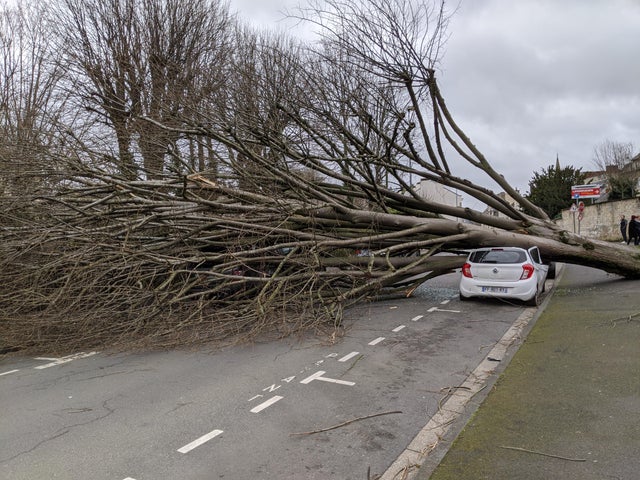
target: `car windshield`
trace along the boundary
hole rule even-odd
[[[522,263],[526,261],[526,256],[523,250],[508,250],[496,249],[494,250],[484,250],[473,252],[470,257],[470,262],[475,263],[486,263],[511,264]]]

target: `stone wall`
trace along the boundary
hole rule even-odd
[[[624,214],[628,220],[633,215],[640,216],[640,198],[602,203],[591,205],[586,205],[584,211],[584,216],[581,222],[578,222],[578,213],[573,214],[569,209],[562,211],[562,219],[555,222],[567,231],[578,233],[583,236],[608,241],[622,241],[619,226],[620,217]]]

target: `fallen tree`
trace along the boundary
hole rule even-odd
[[[312,330],[335,334],[347,306],[383,295],[410,295],[418,285],[462,266],[465,249],[491,245],[538,246],[547,260],[589,265],[628,277],[640,277],[640,255],[630,247],[590,239],[562,230],[502,177],[456,124],[436,81],[435,67],[448,17],[443,7],[402,1],[359,2],[349,0],[329,2],[332,8],[306,11],[303,16],[325,29],[319,50],[293,56],[290,51],[264,52],[287,64],[296,83],[284,85],[280,79],[237,70],[254,89],[253,96],[270,100],[262,108],[248,109],[231,102],[226,109],[188,112],[178,128],[144,116],[140,119],[177,137],[219,146],[216,170],[166,173],[163,178],[132,180],[112,173],[97,162],[67,160],[62,189],[24,201],[5,198],[1,244],[0,337],[6,349],[64,349],[146,346],[164,347],[205,342],[247,340],[268,332],[284,335]],[[498,217],[420,197],[411,181],[417,177],[460,191],[501,213]],[[471,168],[483,170],[489,182],[515,199],[520,207],[512,206],[492,190],[453,173]]]

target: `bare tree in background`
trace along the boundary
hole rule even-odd
[[[303,11],[301,16],[321,28],[322,40],[306,53],[283,42],[248,42],[246,55],[234,58],[228,94],[210,104],[225,107],[179,112],[173,118],[137,114],[131,122],[144,122],[171,138],[206,139],[218,162],[214,176],[205,171],[145,180],[128,180],[80,162],[69,166],[69,186],[57,195],[42,198],[43,220],[6,232],[0,244],[2,283],[0,309],[5,341],[18,349],[57,344],[60,349],[138,342],[159,346],[238,338],[249,339],[268,330],[283,335],[310,329],[338,333],[344,308],[357,302],[390,294],[409,295],[429,278],[453,271],[464,263],[463,249],[490,245],[539,246],[546,259],[589,265],[627,276],[640,276],[640,260],[632,248],[582,237],[558,228],[542,210],[522,197],[492,166],[452,118],[435,77],[450,13],[443,2],[396,0],[329,0],[325,5]],[[424,199],[414,191],[413,179],[426,179],[456,190],[502,213],[500,217]],[[506,191],[523,209],[514,207],[487,187],[463,178],[470,167],[486,173],[488,183]],[[360,257],[355,250],[372,254]]]
[[[280,154],[259,136],[267,130],[273,138],[282,138],[289,121],[286,115],[278,108],[281,103],[287,101],[296,102],[296,95],[301,94],[296,85],[304,67],[301,60],[303,54],[299,42],[280,34],[268,32],[255,32],[240,25],[236,32],[236,42],[238,46],[233,56],[231,73],[229,77],[228,94],[224,108],[216,111],[212,110],[199,112],[214,128],[230,132],[234,144],[228,150],[227,173],[234,178],[230,185],[236,185],[239,189],[268,194],[276,194],[278,186],[270,182],[262,175],[263,163],[256,163],[253,158],[263,159],[274,168],[287,168]]]
[[[594,148],[594,163],[600,170],[604,172],[610,191],[609,199],[617,199],[632,198],[635,194],[635,189],[638,179],[638,172],[629,170],[630,165],[634,152],[634,147],[632,143],[617,142],[610,140],[605,140]]]
[[[42,7],[36,2],[19,2],[15,7],[4,6],[0,10],[0,192],[7,196],[19,196],[33,193],[39,189],[51,187],[56,177],[51,175],[56,171],[53,150],[58,151],[63,147],[64,139],[58,131],[65,111],[66,98],[62,96],[59,88],[63,72],[57,60],[57,53],[51,47],[49,41],[51,34],[44,19]]]
[[[138,121],[141,116],[146,116],[171,127],[178,127],[189,111],[222,86],[223,70],[229,51],[231,20],[227,7],[218,1],[198,0],[60,0],[61,5],[53,3],[52,13],[61,26],[60,49],[66,55],[75,75],[75,90],[82,96],[85,107],[94,112],[114,133],[119,148],[115,160],[121,174],[130,179],[137,178],[141,170],[149,178],[159,178],[163,175],[168,155],[178,155],[177,142],[181,136],[175,132],[158,128],[151,123]],[[142,155],[142,166],[136,159],[136,150]]]

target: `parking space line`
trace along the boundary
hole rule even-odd
[[[203,436],[184,446],[177,450],[179,452],[185,454],[203,444],[219,435],[223,433],[223,431],[217,429]]]
[[[249,411],[252,413],[257,413],[267,408],[280,400],[284,398],[284,397],[276,395],[268,400],[258,405]]]
[[[384,338],[386,337],[379,337],[368,343],[368,345],[372,346],[376,345],[386,339]]]
[[[0,376],[7,375],[14,373],[19,371],[19,369],[13,369],[15,370],[11,370],[6,372],[0,373]]]

